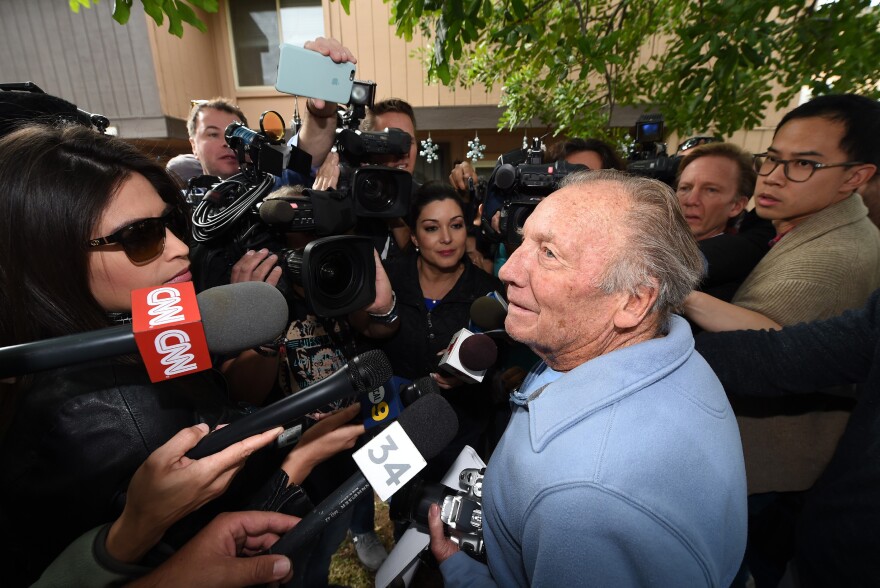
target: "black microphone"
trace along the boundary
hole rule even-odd
[[[503,329],[507,313],[507,304],[498,292],[493,292],[489,295],[475,299],[470,308],[470,317],[474,324],[482,330],[487,331]]]
[[[273,340],[283,331],[287,324],[288,310],[284,296],[274,287],[263,282],[246,282],[215,287],[198,294],[197,301],[209,350],[218,354],[233,354]],[[0,348],[0,379],[138,352],[131,323],[92,331]]]
[[[462,329],[454,334],[446,350],[441,356],[438,363],[438,368],[468,383],[478,383],[482,381],[486,371],[492,366],[497,358],[497,345],[488,335],[471,333],[468,329]]]
[[[497,358],[498,349],[496,344],[490,336],[478,333],[464,339],[459,350],[459,359],[462,365],[469,370],[475,372],[486,370],[494,364]]]
[[[453,409],[445,399],[438,394],[428,394],[415,402],[403,411],[397,421],[412,441],[418,451],[426,460],[435,456],[452,441],[458,431],[458,420]],[[362,472],[358,471],[300,521],[292,530],[282,536],[268,551],[273,554],[285,554],[289,557],[298,552],[329,524],[354,504],[360,496],[372,489]]]
[[[423,396],[430,394],[440,394],[440,390],[435,380],[429,376],[424,376],[400,387],[399,397],[404,406],[407,407]]]
[[[392,368],[386,355],[380,350],[371,350],[355,357],[348,363],[330,376],[300,391],[248,415],[220,429],[216,429],[204,438],[185,455],[192,459],[200,459],[224,449],[230,445],[246,438],[292,422],[324,406],[369,391],[385,383],[392,375]]]

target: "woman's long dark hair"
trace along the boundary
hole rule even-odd
[[[90,291],[87,242],[114,194],[133,173],[140,173],[154,186],[162,199],[176,206],[183,206],[180,192],[161,166],[129,144],[78,125],[54,126],[34,124],[24,127],[0,140],[0,347],[110,326],[109,319]]]

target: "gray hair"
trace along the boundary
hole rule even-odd
[[[691,231],[681,211],[678,200],[670,187],[659,181],[612,170],[581,171],[567,176],[559,187],[581,186],[599,183],[612,183],[620,187],[629,199],[629,207],[621,223],[626,245],[618,249],[608,261],[597,287],[609,294],[618,292],[635,293],[642,287],[657,287],[657,298],[650,312],[658,315],[660,328],[665,330],[671,313],[680,308],[688,295],[700,281],[704,270],[703,259]]]

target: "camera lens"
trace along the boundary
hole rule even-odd
[[[334,251],[329,253],[321,259],[316,270],[317,278],[317,283],[321,291],[328,296],[335,297],[345,293],[352,281],[354,270],[349,259],[348,259],[338,251]]]
[[[380,212],[387,209],[393,205],[397,198],[397,186],[394,182],[389,182],[381,176],[374,174],[368,176],[361,182],[358,196],[360,203],[364,208],[372,212]]]

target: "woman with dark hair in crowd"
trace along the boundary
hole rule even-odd
[[[83,128],[34,125],[17,130],[0,141],[0,347],[113,326],[131,316],[130,292],[135,289],[190,280],[187,238],[190,226],[179,189],[157,163],[122,141]],[[211,370],[152,385],[138,356],[128,356],[80,364],[20,378],[11,385],[16,405],[5,402],[2,452],[0,456],[0,506],[5,532],[0,543],[4,578],[12,585],[29,584],[68,543],[89,529],[116,519],[122,511],[130,478],[148,456],[182,429],[204,422],[212,427],[236,419],[243,411],[227,399],[225,382]],[[186,516],[164,534],[163,542],[140,563],[154,564],[192,536],[219,511],[247,509],[304,511],[299,485],[314,464],[354,442],[362,426],[340,427],[340,420],[311,434],[322,442],[301,443],[287,456],[266,452],[254,455],[223,496]]]
[[[466,443],[480,450],[479,440],[488,419],[492,405],[488,381],[475,385],[466,384],[456,377],[438,371],[439,354],[445,350],[455,332],[469,326],[471,305],[475,299],[502,288],[498,280],[473,264],[466,254],[467,231],[463,205],[452,185],[430,181],[415,193],[409,221],[413,251],[408,255],[386,262],[386,269],[396,296],[400,326],[396,334],[382,343],[382,348],[389,355],[395,375],[413,380],[430,374],[455,409],[460,421],[459,434],[449,447],[428,466],[441,476]]]

